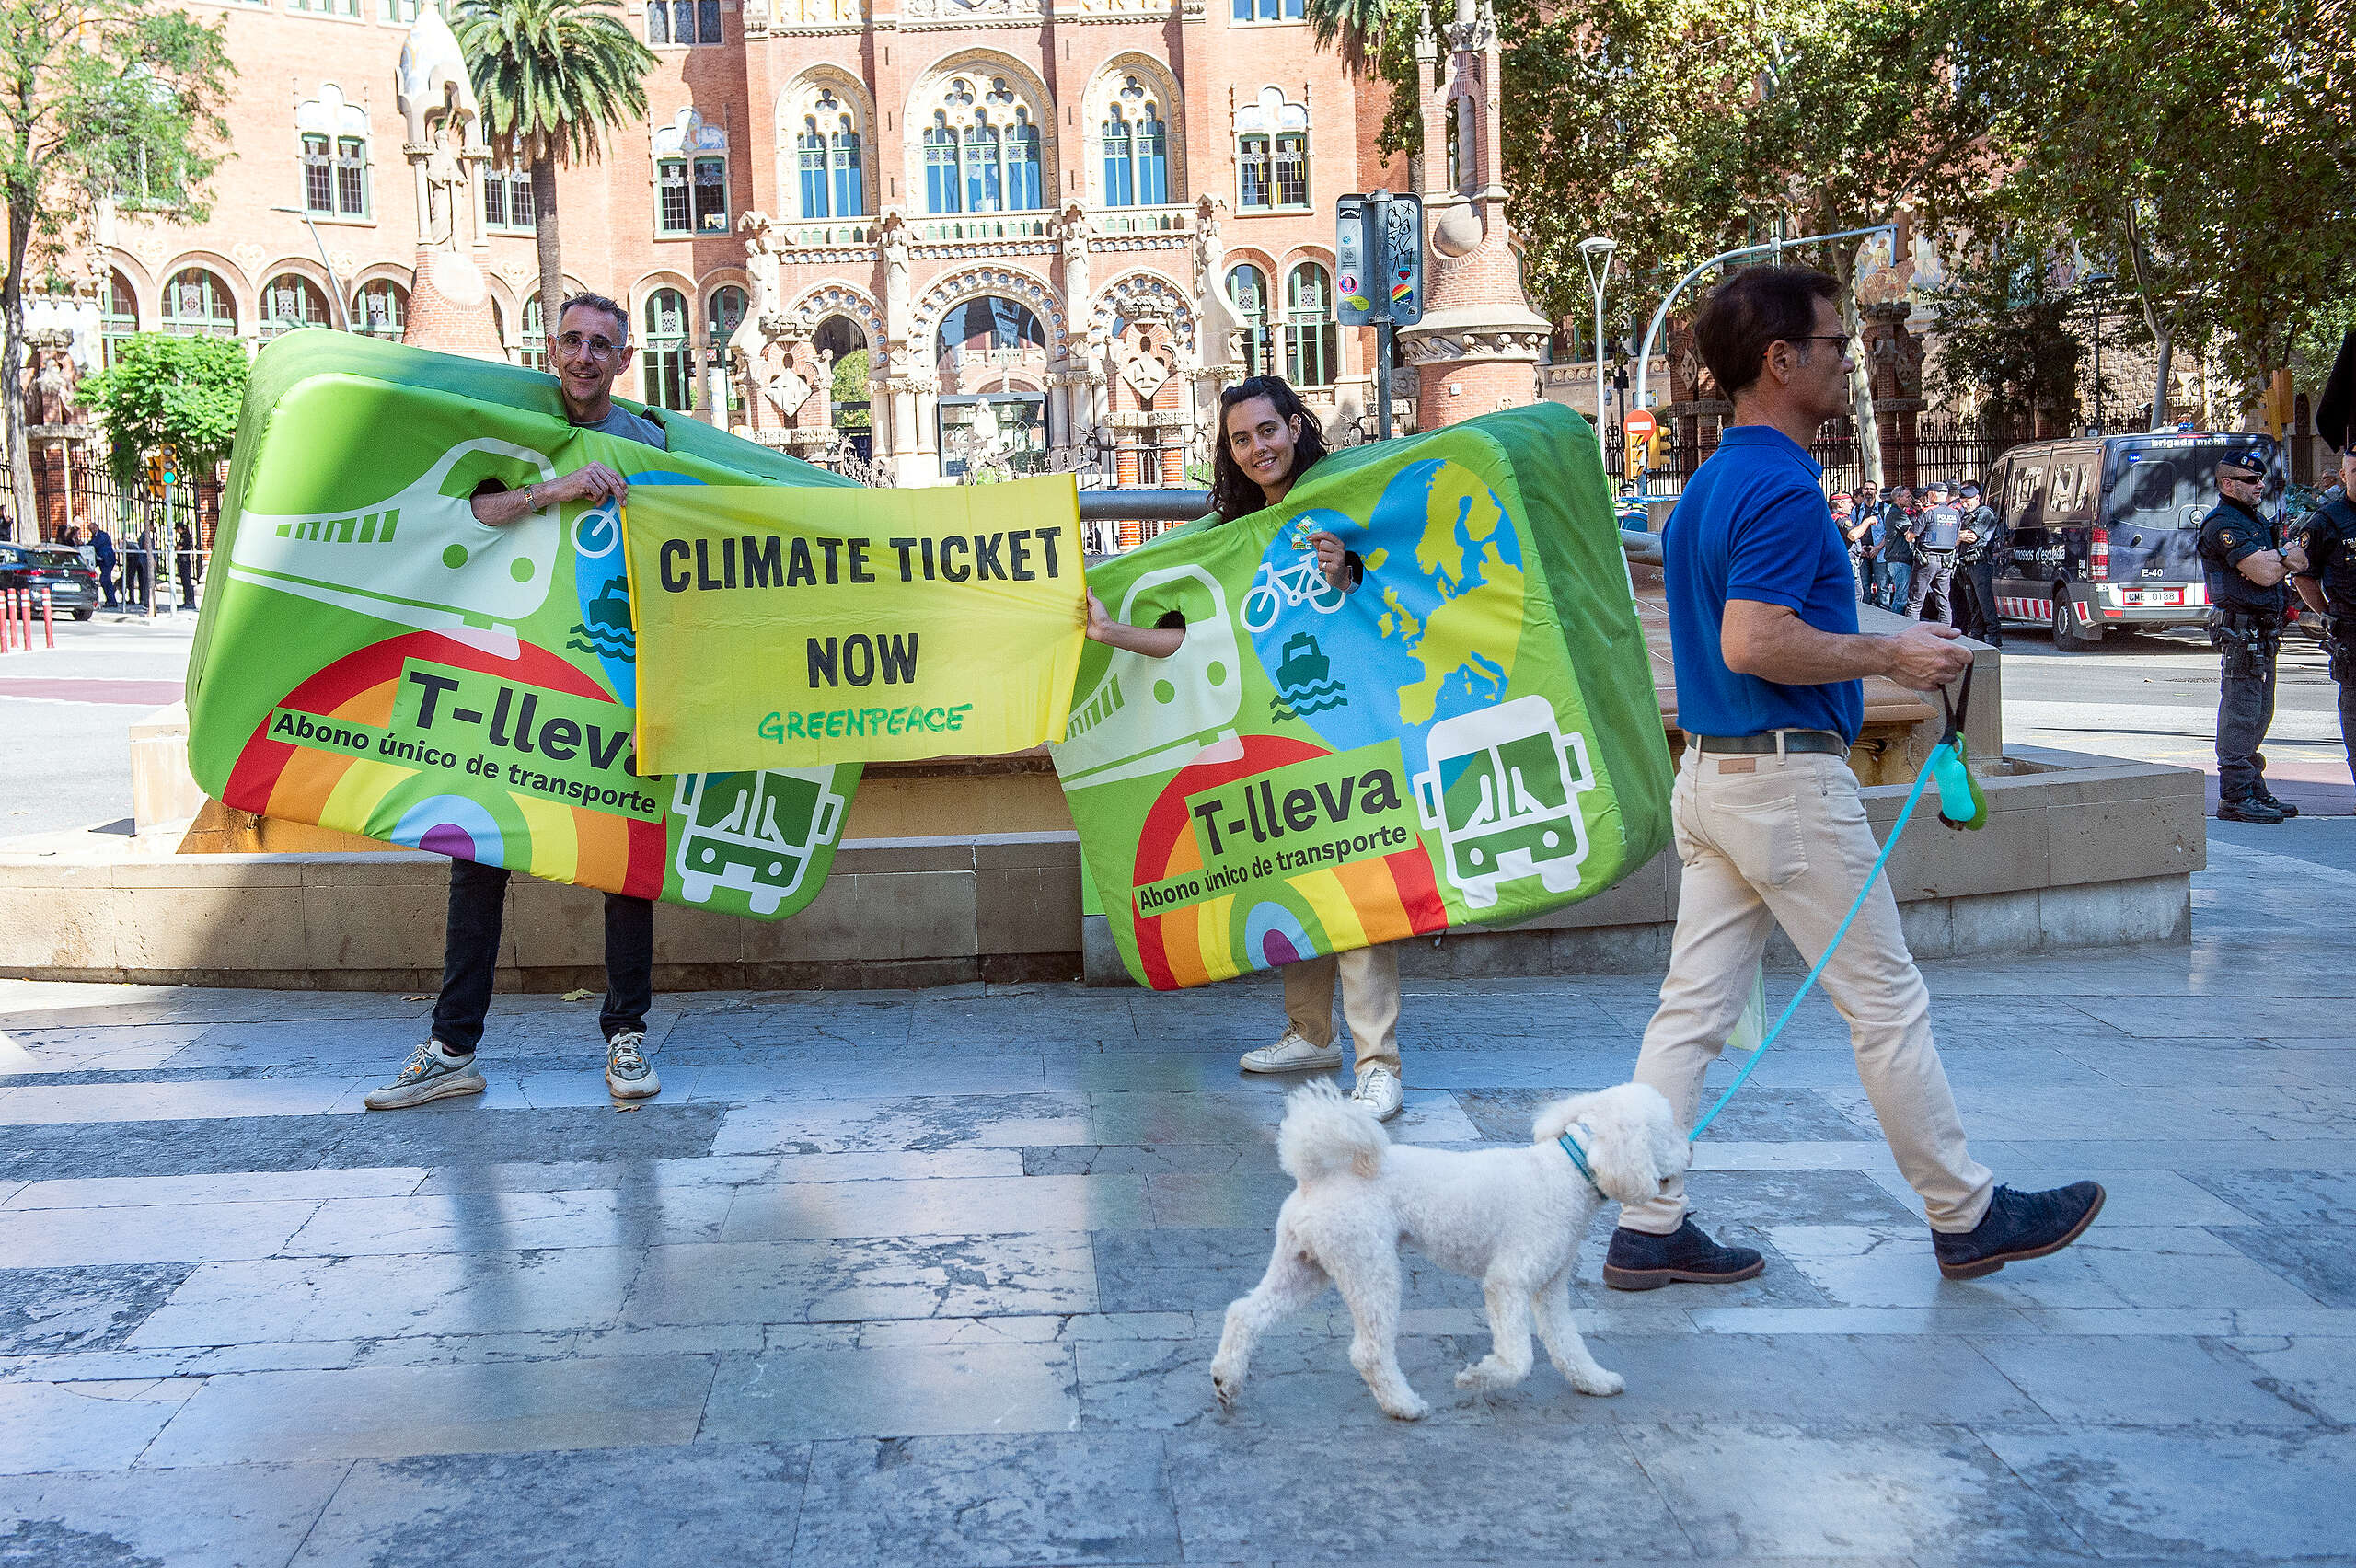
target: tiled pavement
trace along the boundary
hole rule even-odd
[[[1590,1244],[1577,1296],[1599,1357],[1630,1383],[1618,1400],[1583,1399],[1545,1365],[1507,1398],[1460,1395],[1451,1372],[1486,1350],[1473,1286],[1415,1267],[1402,1358],[1435,1412],[1418,1426],[1387,1422],[1349,1368],[1334,1297],[1266,1345],[1237,1411],[1218,1414],[1206,1371],[1223,1307],[1258,1274],[1284,1182],[1269,1142],[1282,1086],[1238,1079],[1231,1056],[1276,1027],[1271,984],[1170,997],[1067,989],[667,997],[654,1026],[664,1096],[623,1112],[602,1092],[591,1004],[502,997],[486,1046],[491,1094],[398,1114],[362,1113],[359,1098],[421,1036],[422,999],[0,985],[0,1564],[396,1564],[1770,1562],[2252,1562],[2356,1555],[2356,974],[2336,913],[2356,905],[2356,874],[2218,844],[2191,946],[1930,965],[1942,1043],[1981,1155],[2015,1184],[2098,1176],[2111,1206],[2077,1249],[1973,1284],[1944,1284],[1820,1001],[1705,1143],[1694,1187],[1706,1224],[1768,1250],[1768,1272],[1738,1288],[1607,1293]],[[1412,1106],[1397,1136],[1430,1144],[1519,1139],[1548,1094],[1625,1078],[1653,986],[1615,978],[1410,984],[1403,1019]]]

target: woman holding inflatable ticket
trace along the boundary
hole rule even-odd
[[[1283,966],[1288,1026],[1276,1043],[1244,1053],[1240,1063],[1245,1073],[1280,1073],[1338,1066],[1344,1056],[1334,1038],[1334,1002],[1337,980],[1356,1053],[1355,1101],[1383,1121],[1399,1114],[1403,1090],[1396,1034],[1400,994],[1397,956],[1391,945],[1378,945],[1334,955],[1317,956]],[[1253,376],[1224,391],[1220,400],[1220,436],[1214,459],[1213,508],[1223,524],[1283,502],[1298,480],[1327,450],[1322,430],[1288,383],[1276,375]],[[1150,628],[1114,620],[1091,592],[1087,635],[1094,640],[1154,658],[1168,658],[1183,645],[1187,632],[1183,617],[1172,611]],[[1363,579],[1363,562],[1331,532],[1316,531],[1306,537],[1329,584],[1344,594],[1355,592]]]

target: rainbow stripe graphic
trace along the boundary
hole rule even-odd
[[[449,793],[424,771],[410,765],[283,742],[271,737],[267,717],[244,746],[222,796],[225,804],[284,820],[306,822],[558,881],[583,882],[652,898],[663,892],[667,836],[664,824],[579,808],[509,790],[472,800]],[[584,674],[547,650],[526,643],[511,662],[436,633],[421,631],[388,639],[340,659],[289,693],[279,707],[362,727],[388,728],[405,662],[412,658],[478,671],[516,684],[609,702],[613,699]]]
[[[1427,853],[1419,846],[1384,857],[1305,871],[1246,896],[1222,894],[1160,915],[1136,914],[1139,962],[1153,989],[1165,990],[1207,984],[1313,956],[1444,929],[1448,919]],[[1133,870],[1133,886],[1142,886],[1201,870],[1204,862],[1186,803],[1189,795],[1331,753],[1311,743],[1277,736],[1243,737],[1240,759],[1191,765],[1175,775],[1158,796],[1143,826]]]

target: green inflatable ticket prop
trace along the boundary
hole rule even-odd
[[[1195,523],[1091,571],[1091,586],[1117,619],[1150,627],[1175,611],[1187,622],[1184,645],[1166,661],[1089,644],[1063,743],[1053,752],[1098,897],[1131,974],[1157,990],[1200,985],[1283,963],[1464,925],[1513,923],[1600,892],[1649,859],[1668,840],[1671,763],[1597,439],[1577,415],[1547,403],[1326,456],[1280,505],[1227,525]],[[1305,542],[1329,529],[1364,561],[1363,582],[1346,595],[1328,586]]]
[[[281,336],[256,359],[241,420],[188,680],[191,771],[207,793],[237,809],[347,831],[563,882],[744,915],[780,918],[803,907],[823,885],[859,774],[855,766],[645,778],[634,772],[635,644],[619,521],[611,503],[562,505],[502,528],[476,522],[468,500],[488,480],[514,489],[603,461],[641,487],[669,485],[846,485],[849,481],[677,415],[665,421],[669,451],[569,425],[549,376],[321,329]]]

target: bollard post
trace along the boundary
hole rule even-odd
[[[51,650],[55,648],[53,616],[53,606],[51,589],[44,587],[41,591],[41,615],[45,648]]]

